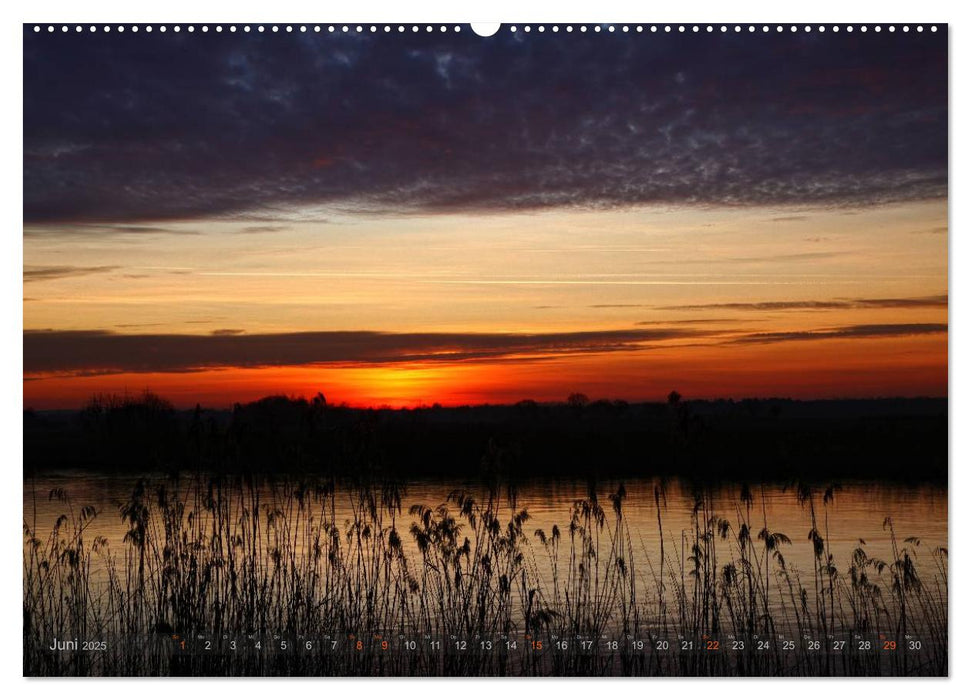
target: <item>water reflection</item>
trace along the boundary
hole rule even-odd
[[[863,543],[869,556],[889,561],[893,553],[886,522],[890,517],[899,538],[917,538],[925,550],[948,546],[947,488],[932,484],[906,484],[865,481],[841,481],[826,509],[820,507],[827,484],[816,485],[816,496],[819,500],[820,528],[839,571],[846,571],[855,549]],[[635,547],[634,566],[658,559],[662,533],[667,546],[680,546],[683,536],[694,531],[692,515],[699,489],[710,498],[713,514],[734,523],[741,517],[741,484],[725,483],[701,486],[678,480],[630,479],[622,482],[628,494],[623,509]],[[73,509],[93,505],[100,513],[88,528],[89,536],[105,536],[114,547],[121,547],[126,529],[118,510],[131,494],[138,478],[86,473],[63,473],[24,480],[24,519],[36,533],[48,532],[65,509],[64,504],[48,496],[53,489],[63,489],[70,498]],[[788,536],[794,542],[785,555],[791,571],[812,574],[814,556],[808,536],[810,527],[809,504],[799,502],[796,488],[790,484],[749,485],[753,495],[751,519],[758,525]],[[525,509],[529,513],[528,532],[550,532],[555,524],[562,530],[569,524],[571,505],[590,494],[591,483],[572,479],[553,480],[526,480],[502,491],[509,512]],[[445,503],[452,492],[462,491],[481,501],[487,489],[477,481],[445,483],[423,479],[402,482],[402,518],[407,520],[410,505],[436,506]],[[332,516],[336,524],[346,524],[354,518],[354,496],[351,490],[338,484]],[[607,479],[593,486],[604,504],[621,482]],[[262,486],[262,502],[271,504],[275,496],[268,487]],[[415,554],[413,538],[403,538],[405,551]],[[640,577],[652,576],[649,570],[636,570]],[[662,523],[659,530],[658,506]]]

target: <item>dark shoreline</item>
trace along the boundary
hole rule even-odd
[[[412,409],[359,409],[329,405],[324,401],[270,397],[229,410],[176,410],[161,398],[150,396],[92,404],[78,412],[24,411],[24,475],[68,468],[126,473],[195,469],[222,472],[358,475],[365,473],[402,478],[536,477],[607,478],[651,476],[707,480],[815,481],[851,478],[948,483],[948,399],[681,401],[633,404],[605,401],[547,404],[525,401],[510,406],[432,407]]]

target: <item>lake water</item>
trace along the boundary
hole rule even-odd
[[[844,481],[825,508],[823,502],[824,484],[813,494],[820,532],[825,536],[837,570],[846,572],[855,549],[862,546],[869,556],[888,561],[894,556],[886,519],[890,518],[900,546],[907,537],[918,555],[948,545],[948,495],[944,486]],[[48,497],[52,489],[64,489],[75,511],[84,506],[93,506],[100,512],[85,532],[88,539],[104,535],[116,551],[121,551],[126,530],[118,509],[131,493],[137,478],[86,473],[61,473],[24,479],[24,521],[43,538],[58,517],[67,511],[66,503]],[[694,533],[695,490],[687,483],[671,480],[663,485],[660,530],[654,490],[660,483],[653,479],[627,479],[623,483],[627,493],[623,508],[633,548],[633,567],[655,565],[660,557],[661,532],[670,557],[680,557],[683,540]],[[792,543],[781,548],[790,571],[811,577],[814,567],[813,546],[808,536],[811,525],[808,504],[799,502],[794,487],[775,484],[750,487],[753,498],[750,517],[753,536],[766,524],[768,531],[785,533]],[[523,530],[533,536],[541,565],[544,557],[535,530],[550,534],[555,524],[566,533],[574,501],[588,497],[588,483],[572,480],[533,480],[520,483],[516,489],[515,504],[507,502],[500,510],[527,510],[530,517]],[[414,518],[407,514],[411,505],[437,506],[446,502],[450,493],[461,489],[481,501],[486,489],[474,482],[448,484],[419,480],[402,483],[402,533]],[[711,514],[728,520],[736,530],[742,515],[739,484],[725,484],[708,487]],[[338,485],[330,515],[338,525],[353,519],[353,492]],[[619,481],[598,482],[595,489],[606,511],[610,512],[608,495],[617,489]],[[416,553],[412,536],[402,536],[405,552]],[[271,503],[282,496],[263,489],[263,503]],[[645,581],[656,574],[645,567],[635,572]]]
[[[221,479],[148,477],[138,504],[148,556],[142,561],[121,513],[140,479],[78,472],[24,478],[24,524],[42,543],[38,556],[25,536],[25,621],[30,620],[30,663],[53,663],[44,645],[77,634],[109,639],[109,653],[84,673],[165,675],[171,671],[172,657],[157,645],[159,627],[225,645],[281,644],[280,639],[344,645],[338,658],[304,657],[299,673],[367,674],[632,674],[721,675],[735,671],[756,674],[946,674],[948,500],[945,486],[846,481],[827,498],[825,484],[814,487],[808,500],[791,487],[775,484],[749,486],[746,499],[741,484],[709,485],[700,490],[685,482],[627,479],[619,517],[610,496],[621,483],[531,480],[490,490],[482,484],[410,480],[389,491],[386,484]],[[200,666],[202,674],[251,673],[234,651],[216,666]],[[519,639],[514,672],[501,657],[482,653],[481,644],[503,645]],[[78,571],[70,565],[80,520],[85,548],[103,538]],[[442,656],[432,645],[469,645],[477,650],[474,658]],[[594,494],[604,513],[600,528],[581,516]],[[418,658],[403,645],[385,668],[380,645],[418,644]],[[756,533],[762,530],[787,536],[774,538],[784,566]],[[67,516],[54,549],[48,536],[62,516]],[[470,496],[476,504],[463,514],[456,490]],[[382,507],[382,496],[400,495],[400,507]],[[482,505],[492,500],[495,520],[483,516]],[[358,656],[359,640],[369,640],[368,656]],[[521,525],[515,538],[506,534],[517,517]],[[587,658],[580,645],[589,643],[598,655]],[[451,531],[451,549],[435,539]],[[553,656],[531,656],[540,643]],[[747,522],[751,544],[739,546]],[[813,512],[821,541],[810,535]],[[76,673],[54,665],[43,673]],[[552,646],[570,643],[569,656]],[[487,522],[495,523],[495,536],[486,536]],[[431,531],[431,547],[418,539]],[[820,574],[828,558],[832,574]],[[332,485],[316,492],[303,486]]]

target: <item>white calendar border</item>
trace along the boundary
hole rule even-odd
[[[659,3],[606,0],[547,2],[496,0],[457,3],[434,0],[403,2],[358,0],[345,4],[281,0],[200,3],[196,0],[170,0],[154,4],[55,0],[41,4],[9,3],[3,10],[3,83],[8,91],[4,113],[3,230],[0,276],[0,358],[3,369],[0,387],[0,433],[7,457],[2,467],[19,485],[22,460],[22,106],[22,22],[94,23],[197,22],[397,22],[464,24],[468,22],[565,23],[800,23],[950,23],[951,103],[950,124],[969,123],[969,64],[971,33],[957,4],[935,0],[855,4],[840,0],[816,0],[803,6],[775,1]],[[956,697],[971,676],[959,653],[950,654],[951,681],[927,681],[904,679],[776,680],[726,679],[622,679],[438,680],[265,680],[261,679],[207,680],[24,680],[22,670],[19,600],[21,596],[20,539],[22,501],[19,488],[3,488],[2,552],[8,562],[0,579],[0,608],[5,625],[0,636],[0,670],[15,696],[59,699],[79,691],[104,696],[138,693],[147,700],[170,696],[201,697],[208,693],[239,698],[258,698],[274,692],[362,697],[380,694],[402,700],[452,692],[483,699],[498,693],[535,693],[554,700],[580,698],[604,691],[644,694],[717,692],[720,697],[749,697],[754,693],[779,692],[800,700],[823,693],[872,694],[885,698],[906,697],[925,690],[913,684],[933,683],[930,693]],[[961,129],[951,128],[949,288],[950,399],[952,428],[969,422],[968,309],[965,275],[970,273],[966,247],[952,234],[962,215],[967,222],[969,141]],[[949,509],[951,534],[951,636],[971,625],[967,603],[955,592],[968,580],[969,517],[961,507]],[[950,505],[960,505],[969,495],[968,478],[962,471],[971,468],[967,429],[952,431],[951,476],[949,487]]]

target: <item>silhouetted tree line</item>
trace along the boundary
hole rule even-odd
[[[595,400],[574,392],[562,403],[540,403],[528,399],[512,405],[486,405],[445,408],[438,405],[413,409],[358,409],[328,404],[322,393],[310,399],[271,396],[227,410],[205,409],[177,410],[165,399],[149,392],[133,397],[97,395],[80,412],[24,412],[24,470],[73,467],[139,472],[173,470],[321,472],[339,474],[378,473],[403,476],[466,477],[489,473],[522,477],[566,475],[584,477],[658,475],[707,478],[762,478],[785,480],[796,478],[862,477],[947,480],[947,399],[796,401],[788,399],[689,401],[672,391],[665,402],[647,403]]]

